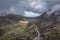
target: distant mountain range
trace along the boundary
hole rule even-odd
[[[17,22],[20,20],[22,20],[22,17],[18,16],[19,15],[11,14],[1,13],[0,20],[0,25],[7,25],[12,23]]]

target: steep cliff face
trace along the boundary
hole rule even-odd
[[[38,27],[41,33],[43,33],[47,32],[53,28],[55,27],[53,26],[56,22],[60,22],[60,4],[56,4],[56,5],[52,7],[49,11],[45,12],[44,14],[39,17],[41,17],[39,21],[41,23],[38,23]]]
[[[60,20],[60,4],[57,4],[51,8],[50,11],[46,12],[45,16],[46,15],[47,15],[49,20],[55,21],[53,20],[58,21]]]

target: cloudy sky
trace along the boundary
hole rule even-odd
[[[51,7],[57,2],[60,0],[0,0],[0,12],[7,11],[11,12],[15,12],[16,14],[25,16],[26,17],[34,17],[39,16],[44,12],[46,11]]]

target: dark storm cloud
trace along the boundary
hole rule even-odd
[[[50,7],[50,5],[52,5],[53,3],[52,0],[37,0],[37,1],[36,0],[0,0],[0,10],[6,10],[6,9],[9,9],[11,6],[16,7],[16,9],[18,9],[19,10],[20,8],[23,8],[23,9],[28,11],[40,12],[42,10],[43,12],[46,8]],[[40,9],[41,4],[43,8],[42,9]],[[32,6],[32,5],[34,5]],[[47,5],[49,5],[47,6]],[[44,7],[46,7],[44,8]],[[40,2],[41,2],[41,3]],[[51,3],[52,2],[52,3]],[[36,8],[36,9],[35,8]],[[42,9],[43,9],[43,10]]]
[[[18,12],[16,13],[21,15],[24,14],[24,11],[27,11],[25,12],[30,11],[37,13],[41,13],[40,14],[43,12],[47,11],[51,6],[55,4],[57,0],[0,0],[0,11],[7,10],[9,10],[11,12]],[[32,13],[31,12],[31,14],[32,14]]]
[[[51,6],[55,4],[54,1],[50,0],[27,0],[23,2],[22,2],[24,9],[24,10],[28,11],[32,11],[38,13],[40,13],[48,10]]]
[[[9,8],[9,7],[13,5],[14,6],[20,1],[17,0],[0,0],[0,10],[5,10]]]

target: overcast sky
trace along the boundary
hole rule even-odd
[[[4,11],[8,11],[7,10],[11,12],[17,12],[17,14],[22,15],[24,15],[28,17],[35,17],[36,15],[40,16],[38,15],[41,14],[41,13],[46,11],[53,5],[58,1],[60,0],[0,0],[0,12]],[[29,15],[27,14],[28,12],[29,14]],[[32,15],[30,15],[30,14],[31,14]]]

